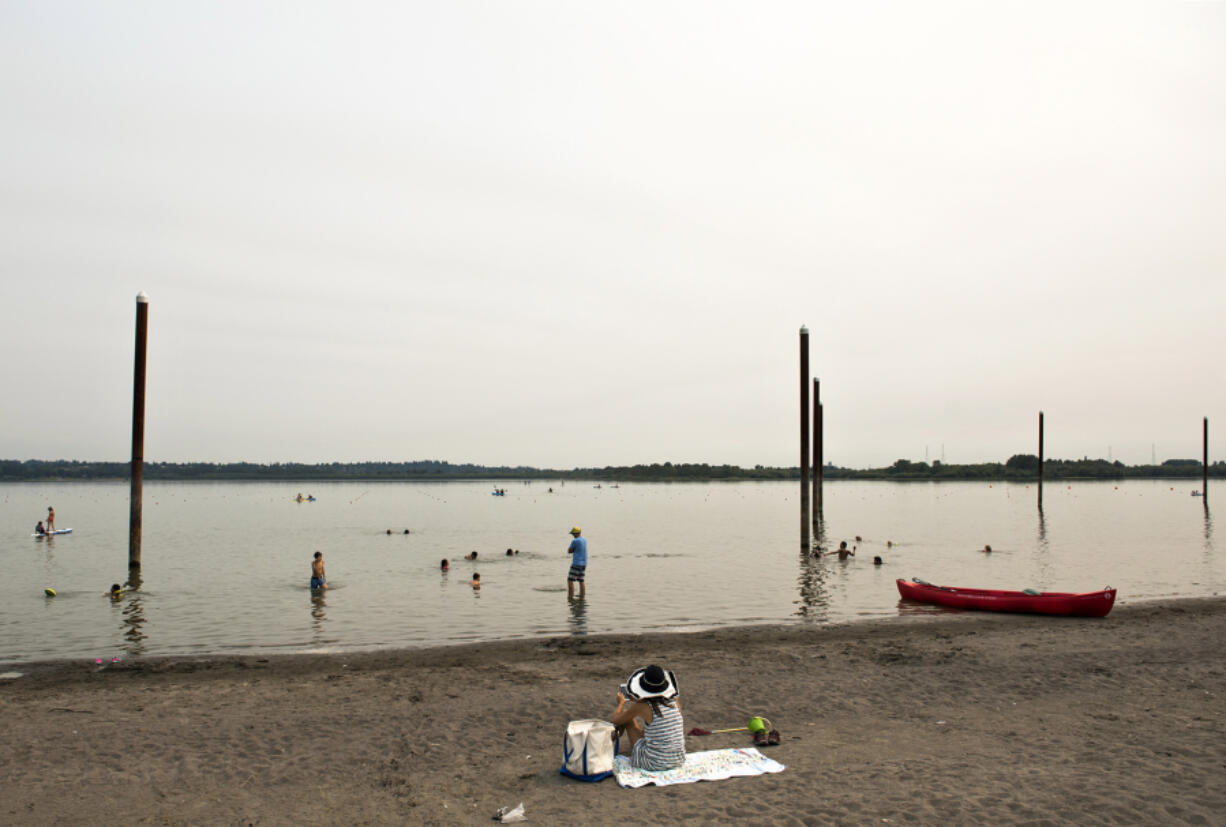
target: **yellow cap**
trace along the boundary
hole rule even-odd
[[[580,528],[576,526],[571,529],[570,532],[573,535],[577,535],[581,533],[581,529]]]
[[[48,587],[43,590],[47,596],[52,597],[56,596],[56,592],[52,587]]]

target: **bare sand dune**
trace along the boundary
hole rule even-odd
[[[149,660],[105,666],[67,662],[10,667],[25,676],[0,682],[4,750],[0,751],[0,821],[21,824],[485,824],[497,807],[524,802],[529,824],[740,822],[751,824],[1223,824],[1226,816],[1226,600],[1213,599],[1119,607],[1102,621],[961,613],[811,629],[763,627],[690,634],[568,638],[356,655]],[[751,714],[766,714],[785,737],[766,753],[788,766],[782,774],[637,791],[559,777],[561,735],[569,718],[608,716],[617,685],[633,668],[653,661],[677,672],[688,727],[740,727]],[[690,750],[750,744],[744,732],[687,739]]]

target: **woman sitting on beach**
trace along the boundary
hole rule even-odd
[[[683,766],[685,759],[684,729],[675,676],[655,664],[634,672],[618,694],[618,705],[610,719],[616,727],[619,736],[626,735],[628,742],[630,763],[633,767],[654,771],[663,771]]]

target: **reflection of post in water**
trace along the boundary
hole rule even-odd
[[[1040,504],[1038,512],[1038,545],[1040,550],[1047,551],[1048,547],[1047,532],[1044,512]]]
[[[568,604],[569,612],[568,625],[570,629],[570,633],[575,636],[586,635],[588,631],[587,612],[587,601],[584,599],[569,599]]]
[[[825,588],[826,567],[816,564],[817,556],[810,554],[809,550],[802,549],[798,579],[798,595],[796,615],[803,618],[818,620],[826,620],[830,601]],[[825,548],[827,539],[826,524],[823,516],[819,513],[815,517],[815,530],[814,547],[819,550]]]
[[[129,593],[122,609],[124,638],[126,642],[125,653],[128,657],[137,657],[143,654],[145,649],[145,641],[147,637],[143,629],[146,620],[143,608],[143,595],[137,590]]]
[[[827,574],[827,568],[817,562],[817,556],[803,555],[799,559],[800,566],[797,580],[798,584],[798,597],[795,615],[804,619],[822,621],[828,617],[829,600],[824,581]]]
[[[1051,574],[1051,559],[1045,516],[1041,505],[1038,512],[1038,525],[1036,562],[1041,575],[1045,577]]]
[[[312,589],[310,593],[312,625],[312,632],[315,643],[320,642],[327,619],[326,610],[326,589]]]
[[[1212,519],[1207,498],[1202,502],[1204,514],[1204,533],[1206,550],[1212,550]]]

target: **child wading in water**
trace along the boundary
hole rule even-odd
[[[322,558],[322,553],[316,550],[311,568],[312,572],[310,582],[310,589],[317,590],[327,589],[324,564]]]
[[[838,549],[826,553],[824,554],[831,555],[837,554],[840,560],[845,560],[850,556],[855,556],[855,547],[848,549],[846,541],[841,541]]]

